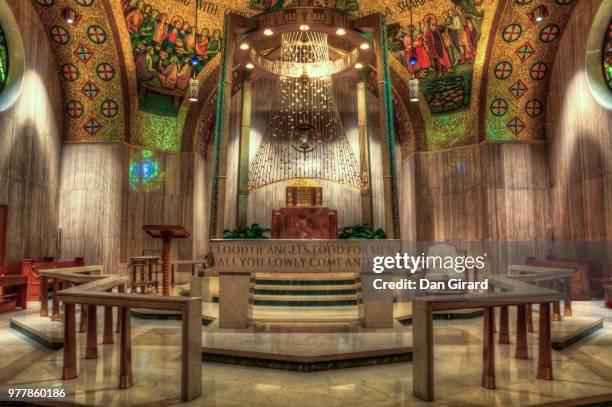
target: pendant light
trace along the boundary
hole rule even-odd
[[[411,55],[409,61],[410,66],[410,70],[412,74],[412,79],[409,80],[409,100],[412,102],[419,102],[419,81],[415,75],[415,66],[418,62],[415,55],[416,51],[414,45],[414,30],[412,8],[412,2],[409,3],[410,21],[410,34]]]

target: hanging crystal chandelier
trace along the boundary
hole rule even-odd
[[[315,178],[326,179],[358,188],[360,184],[359,165],[344,131],[338,110],[331,75],[344,64],[351,63],[351,56],[334,61],[330,60],[327,34],[304,29],[298,32],[282,33],[281,38],[280,57],[275,60],[263,58],[257,62],[262,68],[277,75],[268,130],[257,151],[249,172],[249,189],[252,190],[279,180],[298,178]]]

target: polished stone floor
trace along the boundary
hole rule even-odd
[[[601,302],[575,302],[575,316],[597,315],[604,318],[604,328],[562,351],[553,351],[554,382],[535,380],[537,360],[514,360],[514,345],[496,345],[497,390],[487,390],[480,386],[482,362],[482,318],[459,320],[438,320],[434,321],[436,405],[458,406],[479,405],[532,405],[612,394],[612,311],[604,308]],[[166,406],[179,404],[180,384],[179,321],[160,321],[132,319],[132,352],[135,387],[118,391],[118,346],[99,345],[99,360],[87,360],[79,357],[79,378],[69,381],[61,381],[62,351],[51,351],[8,327],[9,316],[0,316],[0,386],[50,387],[63,385],[69,392],[68,401],[82,405],[117,406]],[[184,405],[207,406],[397,406],[427,405],[412,396],[412,366],[410,362],[307,373],[203,362],[203,397]],[[306,349],[339,338],[314,333],[291,337],[296,346]],[[536,335],[529,335],[530,355],[536,355],[537,341]],[[269,330],[261,333],[262,344],[273,339]],[[80,335],[80,356],[84,354],[85,337]],[[398,330],[397,335],[405,335],[405,330]]]

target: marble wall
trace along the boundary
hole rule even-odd
[[[121,237],[121,250],[120,257],[122,262],[126,262],[129,257],[142,255],[143,250],[161,250],[162,244],[161,239],[152,239],[142,230],[144,225],[164,224],[169,225],[183,225],[191,234],[194,230],[195,176],[195,168],[198,167],[195,162],[194,153],[177,154],[155,151],[155,159],[159,161],[160,169],[163,173],[160,185],[156,188],[148,190],[135,188],[127,182],[123,182]],[[193,252],[193,238],[187,239],[176,239],[174,245],[174,258],[191,259]],[[137,151],[141,148],[131,146],[131,151]],[[128,172],[126,168],[123,173],[127,176]]]
[[[612,113],[599,105],[593,97],[587,84],[585,68],[585,47],[590,25],[600,4],[601,0],[585,0],[577,3],[561,39],[551,72],[549,86],[547,124],[548,153],[551,177],[552,226],[555,239],[562,241],[569,240],[596,241],[612,240]]]
[[[128,152],[122,143],[97,143],[95,144],[64,144],[61,167],[62,175],[59,212],[59,225],[61,229],[61,258],[66,259],[77,257],[84,257],[86,264],[103,264],[110,273],[118,267],[121,242],[122,218],[122,189],[127,173]]]
[[[62,177],[60,207],[60,226],[62,230],[62,258],[83,256],[88,264],[104,264],[110,272],[117,272],[121,263],[127,263],[129,257],[142,255],[143,250],[161,250],[162,244],[161,239],[152,239],[141,228],[148,224],[182,224],[193,236],[188,239],[177,239],[174,244],[173,257],[179,259],[189,259],[201,257],[207,252],[208,224],[208,214],[210,190],[209,162],[192,153],[177,154],[152,151],[161,171],[160,183],[150,188],[136,188],[129,175],[130,158],[141,154],[142,148],[119,143],[98,143],[94,144],[65,144],[62,165]]]
[[[402,158],[398,173],[399,177],[401,233],[404,240],[428,242],[441,241],[455,242],[459,247],[471,250],[493,251],[496,258],[506,261],[510,259],[520,259],[532,255],[546,255],[544,242],[550,235],[548,186],[549,180],[545,144],[536,142],[524,143],[501,143],[485,142],[478,145],[461,147],[437,152],[419,152]]]
[[[24,44],[26,62],[22,88],[18,99],[14,105],[0,114],[0,205],[8,205],[6,260],[10,261],[48,256],[57,256],[58,212],[58,195],[60,179],[62,112],[61,92],[57,70],[47,35],[30,1],[6,0],[17,22]]]

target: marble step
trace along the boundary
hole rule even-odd
[[[256,290],[263,290],[286,291],[316,291],[339,290],[357,290],[361,288],[360,284],[332,285],[287,285],[265,284],[256,284],[255,287]]]
[[[257,286],[251,291],[256,295],[261,295],[278,296],[289,295],[294,296],[298,295],[305,296],[326,296],[349,295],[356,295],[358,291],[356,288],[352,289],[337,288],[327,289],[318,289],[318,286],[313,286],[305,290],[300,287],[290,287],[286,288],[280,287],[269,288],[265,289]]]
[[[358,281],[354,279],[331,280],[313,279],[309,280],[295,279],[280,280],[276,279],[256,279],[253,283],[257,286],[332,286],[339,287],[352,286],[356,285]]]
[[[335,273],[271,273],[259,272],[255,274],[255,280],[265,280],[294,281],[299,280],[299,281],[322,280],[357,280],[359,276],[354,273],[339,272]]]
[[[314,306],[307,307],[259,306],[254,307],[252,321],[255,323],[289,323],[293,328],[298,324],[344,324],[348,323],[357,324],[359,321],[359,312],[357,307],[353,306],[318,307]]]
[[[357,305],[358,303],[356,294],[349,294],[339,295],[335,294],[329,295],[275,295],[253,294],[253,305],[258,306],[340,306]]]

